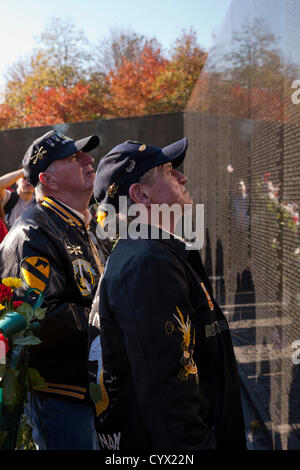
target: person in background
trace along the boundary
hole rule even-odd
[[[13,192],[12,188],[8,189],[8,187],[14,184],[24,174],[23,169],[18,169],[18,170],[11,172],[0,177],[0,244],[8,232],[8,228],[5,222],[5,212],[4,207],[5,203],[9,200],[11,195]]]
[[[15,171],[7,174],[0,177],[0,194],[1,204],[4,210],[5,216],[4,220],[7,228],[9,230],[18,217],[23,214],[23,212],[35,203],[34,188],[24,177],[24,171],[23,168]],[[8,187],[14,184],[15,182],[17,187],[16,191],[11,191]]]

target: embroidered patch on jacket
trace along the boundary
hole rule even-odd
[[[181,346],[183,354],[180,360],[180,362],[183,367],[179,372],[178,376],[181,381],[186,381],[190,374],[195,375],[196,381],[198,384],[198,370],[193,358],[193,355],[195,347],[195,330],[194,328],[193,339],[191,337],[191,322],[188,314],[185,322],[183,315],[177,305],[176,307],[179,317],[173,314],[179,324],[178,329],[182,332],[183,340]]]
[[[95,405],[96,413],[97,417],[107,409],[109,405],[109,398],[104,384],[103,373],[102,351],[100,339],[100,335],[98,335],[93,341],[90,348],[88,361],[97,361],[98,365],[97,376],[97,383],[90,383],[90,390],[90,395]],[[94,394],[91,394],[92,390]]]
[[[83,259],[76,259],[72,262],[74,271],[74,276],[78,287],[81,293],[81,295],[86,296],[91,295],[96,284],[96,274],[90,263]]]
[[[22,260],[20,264],[21,275],[26,283],[30,288],[36,288],[43,292],[47,286],[49,281],[50,273],[50,263],[46,258],[37,256],[27,257]]]
[[[207,298],[208,303],[210,308],[210,310],[214,310],[214,306],[210,296],[206,288],[205,287],[203,282],[200,283],[200,284]]]

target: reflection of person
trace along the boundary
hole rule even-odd
[[[236,187],[236,193],[234,197],[235,220],[236,224],[242,228],[248,229],[249,225],[248,202],[246,187],[244,181],[240,180]]]
[[[151,239],[152,221],[151,209],[153,204],[179,204],[183,210],[184,204],[192,204],[191,196],[185,188],[187,178],[175,168],[184,160],[188,140],[184,138],[162,149],[134,142],[127,142],[116,147],[100,160],[94,187],[94,196],[99,202],[112,204],[119,211],[119,196],[129,196],[134,203],[142,204],[146,209],[139,221],[141,227],[146,228],[147,239],[119,239],[107,262],[90,315],[89,340],[90,344],[89,361],[91,379],[97,382],[94,395],[97,430],[101,447],[124,450],[158,450],[245,449],[245,435],[237,369],[228,324],[220,308],[212,296],[212,289],[197,250],[187,250],[185,242],[171,233],[166,232],[161,222],[154,232],[157,239]]]
[[[98,136],[91,136],[76,142],[56,131],[51,131],[34,141],[27,151],[23,160],[25,177],[36,189],[38,203],[25,212],[15,223],[2,243],[0,250],[1,263],[0,276],[24,277],[24,286],[17,290],[19,297],[30,287],[39,289],[44,295],[43,307],[47,308],[46,318],[41,321],[40,336],[42,343],[31,348],[30,357],[30,366],[37,369],[46,382],[47,386],[38,390],[33,394],[39,409],[34,406],[34,400],[27,406],[27,417],[33,428],[33,438],[40,449],[94,449],[98,447],[93,421],[93,414],[87,398],[86,352],[87,348],[87,316],[91,305],[102,268],[97,250],[90,237],[85,225],[88,205],[93,189],[94,178],[93,159],[87,152],[95,148],[99,142]]]

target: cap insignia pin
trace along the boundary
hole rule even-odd
[[[33,160],[33,164],[36,164],[38,160],[42,160],[43,159],[43,155],[47,153],[47,149],[46,151],[43,146],[41,147],[36,149],[34,155],[29,159],[32,160]]]
[[[107,193],[110,198],[113,198],[116,194],[118,190],[118,185],[117,187],[116,183],[114,183],[108,188]]]
[[[142,144],[139,148],[138,150],[142,152],[143,151],[146,149],[146,145],[144,144]]]
[[[81,246],[71,245],[66,247],[68,248],[68,249],[70,253],[71,254],[76,254],[74,255],[83,254]]]

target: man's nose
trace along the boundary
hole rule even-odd
[[[181,184],[185,184],[186,183],[188,179],[184,174],[177,170],[172,170],[175,172],[177,179]]]

